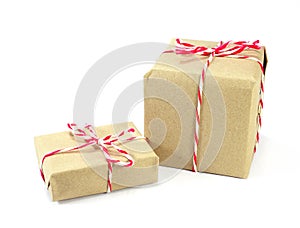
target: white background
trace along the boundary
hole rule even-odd
[[[286,0],[282,2],[252,1],[245,3],[241,1],[146,1],[87,1],[12,1],[0,2],[0,59],[1,133],[0,186],[1,227],[29,226],[34,227],[99,227],[122,226],[139,227],[143,226],[180,227],[248,227],[276,226],[299,227],[299,173],[300,169],[299,132],[299,66],[299,40],[298,29],[299,15],[297,1]],[[195,174],[191,172],[182,172],[166,183],[146,188],[137,188],[57,203],[51,201],[40,177],[33,142],[34,135],[46,134],[64,130],[67,122],[72,121],[74,97],[83,75],[99,58],[111,51],[128,44],[149,41],[168,42],[173,37],[208,40],[252,40],[259,39],[267,48],[269,60],[266,78],[265,108],[263,119],[262,140],[255,157],[249,178],[245,180],[208,174]],[[141,103],[133,111],[130,117],[142,131],[143,125],[143,111]],[[146,66],[144,71],[137,67],[129,70],[128,84],[138,81],[150,66]],[[108,111],[106,115],[95,117],[96,123],[108,122],[110,117]],[[124,87],[123,83],[111,84],[107,92]],[[97,104],[96,111],[107,105],[103,102]]]

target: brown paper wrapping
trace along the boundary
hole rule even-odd
[[[262,73],[257,61],[239,59],[216,57],[208,69],[203,92],[204,96],[201,108],[198,153],[198,170],[205,172],[225,175],[243,178],[247,178],[252,160],[257,128],[257,119],[260,85]],[[195,108],[197,100],[197,88],[201,71],[207,57],[184,55],[177,55],[173,53],[163,53],[153,68],[144,76],[145,110],[145,136],[149,138],[149,142],[159,157],[161,165],[191,170],[194,139],[193,134],[195,127]],[[258,50],[252,50],[244,51],[243,54],[256,57],[266,65],[265,47]],[[209,47],[215,47],[218,43],[205,41],[185,40],[191,44]],[[218,142],[223,134],[222,143]]]
[[[95,147],[88,147],[80,151],[59,154],[46,158],[43,167],[45,177],[45,181],[53,201],[68,199],[83,196],[107,192],[107,179],[108,167],[102,152]],[[112,191],[135,186],[153,183],[157,181],[158,175],[158,158],[147,142],[143,139],[137,139],[120,145],[121,148],[126,150],[133,158],[135,163],[132,167],[127,167],[113,166],[112,185]],[[39,163],[44,154],[54,150],[78,145],[80,142],[76,141],[71,133],[67,131],[48,135],[39,136],[35,137],[35,143],[36,151]],[[113,134],[125,129],[132,127],[136,130],[134,134],[141,135],[135,127],[133,123],[123,123],[97,127],[95,129],[99,137],[103,137],[109,134]]]

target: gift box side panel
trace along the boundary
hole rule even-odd
[[[226,107],[226,119],[224,137],[221,145],[219,151],[217,151],[215,159],[211,163],[204,171],[209,173],[213,173],[243,178],[247,178],[253,156],[253,141],[248,140],[252,138],[256,131],[255,120],[256,113],[254,112],[254,107],[257,107],[253,101],[258,99],[258,95],[252,92],[256,90],[258,84],[254,81],[250,82],[246,82],[249,86],[249,88],[238,86],[238,84],[243,82],[238,82],[237,81],[229,83],[221,80],[219,80],[219,85],[222,91]],[[215,153],[215,151],[204,150],[201,143],[207,136],[203,135],[200,130],[200,143],[198,149],[203,158],[207,153]],[[202,121],[204,122],[208,119],[205,112],[200,114],[203,116]],[[202,165],[200,160],[200,167]],[[202,124],[200,124],[201,129]]]
[[[107,177],[102,175],[107,175],[107,168],[101,167],[103,174],[100,174],[94,170],[90,168],[71,170],[66,172],[51,174],[49,182],[49,191],[53,201],[57,201],[69,199],[96,194],[103,193],[107,192]],[[112,191],[116,191],[121,189],[138,186],[149,184],[157,182],[158,176],[158,163],[156,160],[156,165],[152,165],[144,167],[138,167],[136,166],[127,168],[115,166],[113,168],[112,187]],[[142,163],[149,163],[153,162],[153,158],[149,158],[148,161],[143,160]]]
[[[72,170],[60,173],[55,173],[51,175],[49,182],[49,188],[51,197],[53,201],[57,201],[74,198],[106,192],[107,186],[107,180],[99,176],[94,170],[87,168],[81,169]]]
[[[192,145],[190,142],[193,137],[193,134],[191,130],[194,126],[194,104],[196,101],[196,95],[197,84],[191,79],[188,79],[186,75],[182,72],[172,69],[168,66],[164,66],[164,70],[153,69],[145,75],[144,82],[145,95],[144,106],[145,111],[144,116],[145,121],[144,124],[145,136],[149,139],[149,143],[154,149],[160,160],[160,165],[178,168],[183,168],[189,166],[192,156]]]

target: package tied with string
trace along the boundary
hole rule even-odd
[[[109,125],[93,128],[90,124],[80,127],[75,124],[67,124],[72,131],[68,131],[35,137],[35,146],[40,168],[41,175],[49,191],[53,201],[57,201],[89,195],[108,192],[130,187],[150,184],[156,182],[158,177],[158,158],[145,139],[138,131],[133,123],[121,123],[119,124]]]
[[[144,76],[145,112],[145,136],[149,139],[149,143],[159,157],[161,165],[178,168],[244,178],[248,176],[253,157],[259,140],[259,130],[261,126],[261,113],[263,106],[264,82],[264,73],[267,63],[265,47],[260,45],[259,41],[249,42],[242,41],[216,42],[174,39],[166,50],[160,56],[152,69]]]

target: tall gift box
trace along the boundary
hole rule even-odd
[[[144,104],[145,116],[144,134],[160,159],[160,164],[166,166],[243,178],[247,178],[259,138],[259,129],[261,125],[261,111],[263,106],[264,78],[264,72],[267,62],[265,48],[256,41],[252,43],[244,42],[230,42],[222,43],[192,40],[178,40],[172,40],[170,46],[159,58],[154,66],[144,77],[144,88],[145,100]]]

